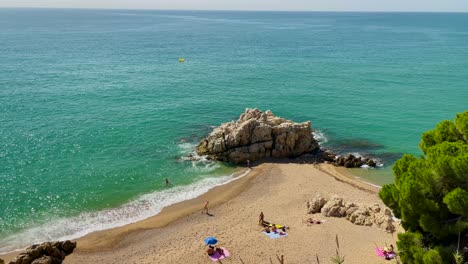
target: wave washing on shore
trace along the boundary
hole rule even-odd
[[[46,224],[29,229],[21,233],[0,239],[0,253],[4,253],[23,248],[32,244],[59,240],[76,239],[92,232],[122,226],[149,218],[159,213],[163,208],[176,203],[195,198],[207,192],[214,187],[226,184],[234,180],[247,175],[250,170],[246,170],[241,173],[234,174],[226,176],[205,178],[193,184],[186,186],[177,186],[165,190],[143,195],[137,199],[119,207],[101,211],[89,213],[84,213],[75,217],[60,219],[52,219]]]
[[[54,231],[44,223],[64,224],[60,219],[74,219],[84,224],[98,225],[99,211],[110,217],[114,209],[126,210],[125,205],[146,195],[162,193],[174,201],[164,187],[164,179],[168,178],[175,187],[196,185],[205,178],[217,178],[232,174],[235,168],[201,159],[188,157],[196,140],[209,132],[211,127],[236,119],[245,108],[269,109],[278,115],[296,122],[311,121],[321,144],[341,155],[354,152],[379,158],[387,165],[381,169],[356,169],[357,176],[376,184],[392,182],[390,165],[404,153],[418,154],[418,143],[422,132],[444,119],[451,119],[454,113],[466,110],[468,54],[467,16],[463,14],[445,14],[269,12],[130,11],[102,10],[0,9],[2,56],[0,83],[0,122],[5,129],[0,129],[0,248],[33,243],[36,235],[45,239],[48,231],[58,238],[83,232],[77,226],[70,232]],[[154,214],[159,208],[152,208],[146,215]],[[106,218],[103,225],[114,226]],[[116,221],[126,222],[125,214]],[[185,57],[184,64],[177,60]]]

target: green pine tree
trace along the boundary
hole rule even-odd
[[[453,252],[457,251],[459,233],[462,240],[460,245],[467,245],[468,225],[468,111],[456,115],[455,122],[449,121],[444,121],[437,125],[435,129],[425,132],[419,145],[424,154],[420,158],[406,154],[392,166],[395,177],[395,184],[384,185],[379,195],[385,204],[392,209],[395,216],[401,219],[402,225],[406,232],[399,234],[397,243],[402,262],[410,264],[433,263],[454,263],[454,257]]]

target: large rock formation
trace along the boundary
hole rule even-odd
[[[36,244],[29,247],[25,251],[21,253],[13,260],[8,263],[11,264],[60,264],[64,260],[66,256],[72,253],[76,246],[76,242],[72,242],[68,240],[61,242],[60,241],[54,242],[47,242],[40,244]]]
[[[240,116],[239,120],[223,124],[212,131],[208,137],[202,140],[196,148],[199,155],[207,155],[214,159],[222,161],[226,161],[234,163],[242,163],[248,160],[253,161],[268,157],[278,158],[285,157],[296,157],[302,154],[316,150],[320,147],[317,142],[313,137],[310,121],[302,123],[295,123],[289,120],[274,116],[271,111],[267,111],[263,112],[257,109],[246,109],[245,113]]]
[[[344,217],[349,221],[357,225],[372,226],[374,225],[386,230],[388,232],[392,232],[396,229],[393,224],[392,213],[388,208],[382,208],[377,204],[368,205],[362,204],[358,204],[351,202],[344,202],[343,198],[335,196],[328,200],[318,194],[312,201],[308,202],[308,213],[317,213],[321,212],[324,216],[331,217]]]

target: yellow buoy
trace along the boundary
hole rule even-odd
[[[183,58],[179,58],[179,62],[181,63],[185,62],[185,59]]]

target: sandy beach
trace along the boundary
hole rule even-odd
[[[93,233],[79,239],[77,249],[65,259],[65,263],[210,263],[203,240],[206,236],[215,236],[219,241],[219,245],[228,249],[232,255],[223,261],[225,263],[251,263],[270,263],[270,256],[275,263],[276,254],[285,256],[285,263],[316,263],[317,255],[321,263],[329,263],[336,250],[335,235],[339,236],[340,250],[345,257],[346,263],[386,263],[374,253],[375,245],[395,244],[396,233],[390,234],[379,228],[354,225],[343,218],[325,217],[319,214],[313,216],[318,219],[328,220],[325,224],[309,226],[302,222],[310,216],[306,212],[306,202],[319,194],[328,197],[339,195],[347,201],[370,204],[377,203],[384,206],[377,196],[378,188],[355,180],[333,166],[324,164],[318,165],[290,163],[264,163],[253,168],[248,175],[230,183],[216,188],[197,198],[167,207],[158,215],[143,221],[118,228]],[[257,224],[260,211],[264,212],[266,221],[291,226],[287,236],[275,239],[271,239],[261,232],[262,228]],[[200,213],[204,202],[210,200],[210,212],[213,216]]]

